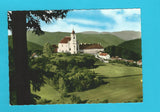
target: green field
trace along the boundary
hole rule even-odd
[[[110,63],[108,64],[102,64],[93,70],[99,75],[103,77],[106,84],[104,84],[96,88],[81,92],[75,92],[69,93],[70,95],[75,94],[75,95],[80,97],[83,101],[86,101],[86,103],[97,103],[105,101],[103,100],[108,100],[110,104],[111,103],[130,102],[136,102],[138,97],[144,96],[142,94],[142,81],[141,83],[142,75],[142,68],[125,66],[126,65],[119,64],[113,63],[115,64]],[[45,86],[41,88],[41,91],[37,92],[33,92],[32,90],[32,93],[39,95],[43,99],[52,100],[52,103],[70,103],[69,98],[66,98],[62,100],[60,100],[60,96],[59,92],[54,89],[54,88],[47,84]]]

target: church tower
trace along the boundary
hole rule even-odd
[[[74,30],[73,28],[71,35],[71,39],[70,44],[71,52],[70,50],[71,54],[77,54],[79,49],[78,43],[76,39],[76,35]]]

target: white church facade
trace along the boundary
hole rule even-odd
[[[80,46],[77,40],[76,35],[74,30],[72,30],[72,32],[70,36],[67,36],[65,37],[59,42],[57,52],[66,53],[76,54],[79,53],[94,54],[95,54],[101,51],[104,51],[104,48],[99,44],[85,44],[87,43],[83,44],[81,42]]]
[[[59,44],[58,43],[58,48],[57,52],[67,53],[76,54],[78,53],[79,49],[79,45],[77,40],[76,37],[75,31],[73,30],[70,37],[68,36],[67,36],[61,40]]]

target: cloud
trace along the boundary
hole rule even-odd
[[[73,17],[69,16],[62,20],[63,19],[59,19],[52,24],[46,25],[47,24],[42,25],[42,30],[50,32],[62,31],[63,32],[71,32],[73,28],[73,26],[76,31],[76,32],[91,31],[96,31],[101,32],[105,31],[107,32],[122,31],[126,30],[141,31],[140,13],[140,9],[108,9],[104,10],[101,10],[97,11],[96,9],[95,13],[97,13],[97,16],[102,15],[103,19],[108,18],[109,18],[115,22],[110,22],[106,20],[106,22],[101,20],[101,18],[96,19],[88,16],[88,19],[86,13],[87,11],[90,12],[90,10],[85,10],[85,13],[82,17],[82,15],[77,15],[80,14],[84,13],[84,11],[82,10],[77,10],[69,13],[75,13],[77,14],[76,15],[75,17],[71,14],[69,14]],[[94,11],[92,9],[92,15]],[[87,18],[83,18],[83,16],[85,16]],[[135,15],[140,15],[138,16],[133,16]],[[76,13],[76,12],[78,11],[79,13]]]
[[[112,18],[115,22],[115,23],[111,29],[109,30],[112,31],[119,31],[128,30],[141,31],[141,23],[139,18],[139,21],[129,21],[125,18],[130,17],[134,15],[140,15],[140,9],[108,9],[110,10],[106,9],[108,10],[101,10],[101,12],[104,16]]]
[[[66,20],[58,19],[55,23],[47,25],[43,25],[42,28],[43,31],[54,32],[60,31],[63,32],[71,32],[74,27],[75,31],[79,32],[88,31],[102,31],[102,29],[93,27],[89,27],[85,26],[84,28],[84,26],[80,26],[78,23],[88,24],[86,23],[88,22],[90,24],[97,24],[99,23],[95,23],[92,21],[84,20],[76,19],[78,20],[74,19],[70,19]],[[77,24],[69,23],[73,20],[74,22],[78,22],[77,23]]]
[[[100,22],[91,20],[83,19],[79,19],[75,18],[77,19],[73,18],[69,18],[71,19],[66,19],[66,22],[70,22],[79,24],[92,25],[99,26],[103,26],[104,24]]]

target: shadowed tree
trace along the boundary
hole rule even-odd
[[[30,75],[28,71],[28,65],[27,46],[27,41],[26,34],[27,30],[32,30],[32,32],[38,35],[44,34],[44,33],[41,29],[40,25],[40,21],[45,21],[43,22],[49,23],[53,22],[57,19],[66,17],[68,10],[55,10],[51,11],[9,11],[8,14],[8,28],[12,31],[13,43],[13,50],[15,69],[15,74],[14,78],[16,87],[16,101],[18,105],[32,104],[32,96],[30,90]]]
[[[51,46],[48,42],[44,44],[43,53],[43,55],[47,57],[51,56],[52,52],[52,50]]]

